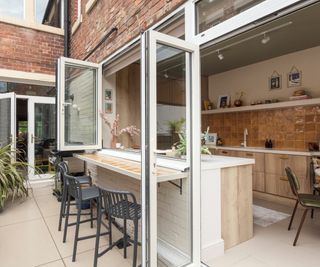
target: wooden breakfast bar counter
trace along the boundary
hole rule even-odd
[[[215,257],[223,254],[224,250],[252,238],[253,232],[252,197],[252,167],[255,163],[253,159],[218,156],[204,156],[201,161],[201,230],[201,259],[205,263]],[[158,185],[157,196],[158,238],[158,251],[159,257],[163,256],[174,266],[180,266],[187,261],[186,256],[189,251],[189,229],[188,224],[190,213],[189,201],[190,197],[190,182],[188,165],[183,160],[158,156],[157,161],[157,181]],[[86,162],[87,170],[92,176],[96,184],[100,186],[120,190],[127,190],[135,194],[139,203],[141,196],[140,190],[141,184],[141,157],[138,151],[104,149],[93,154],[74,154],[74,157]],[[194,177],[194,179],[200,179],[200,177]]]

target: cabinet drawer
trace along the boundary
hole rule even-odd
[[[239,151],[237,154],[238,157],[248,158],[252,158],[255,159],[255,163],[253,167],[253,171],[256,172],[264,172],[265,170],[264,163],[265,165],[264,158],[264,153],[254,152],[245,152]]]
[[[281,175],[285,176],[285,169],[286,167],[290,167],[295,173],[302,173],[303,175],[307,175],[308,165],[308,160],[307,156],[296,156],[292,155],[276,154],[265,154],[265,172],[271,174]]]
[[[218,149],[218,155],[225,156],[235,156],[236,154],[236,152],[231,150]]]

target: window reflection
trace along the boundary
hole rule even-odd
[[[36,21],[37,23],[55,27],[61,27],[61,0],[35,0],[36,16]]]
[[[200,33],[228,19],[256,5],[266,0],[201,0],[196,3],[197,25],[197,30],[196,34]]]

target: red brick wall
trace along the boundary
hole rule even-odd
[[[48,74],[55,74],[55,63],[57,58],[63,55],[63,36],[53,34],[8,24],[0,22],[0,68],[16,70],[30,72],[34,72]]]
[[[71,58],[83,59],[86,55],[103,37],[114,26],[118,28],[118,32],[106,41],[93,55],[89,57],[88,61],[96,62],[100,62],[117,49],[140,34],[140,32],[146,29],[185,2],[185,0],[98,0],[96,4],[88,14],[85,11],[85,6],[88,0],[82,0],[82,12],[83,20],[79,28],[71,38],[70,53]],[[77,7],[77,0],[71,0],[71,14],[74,14]]]

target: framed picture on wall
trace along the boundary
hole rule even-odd
[[[105,103],[105,113],[109,114],[113,113],[113,107],[112,103]]]
[[[226,95],[222,95],[224,96],[219,96],[217,106],[217,108],[227,108],[229,106],[230,100],[230,96]]]
[[[216,145],[217,137],[217,133],[208,133],[207,137],[205,141],[205,144],[208,145]]]
[[[113,99],[112,90],[110,89],[106,89],[105,92],[105,100],[110,101],[114,100]]]
[[[298,70],[294,65],[291,70],[288,74],[288,87],[298,87],[302,85],[302,72]]]
[[[281,89],[282,85],[282,78],[280,74],[278,72],[274,71],[272,75],[269,78],[269,90],[280,89]]]

